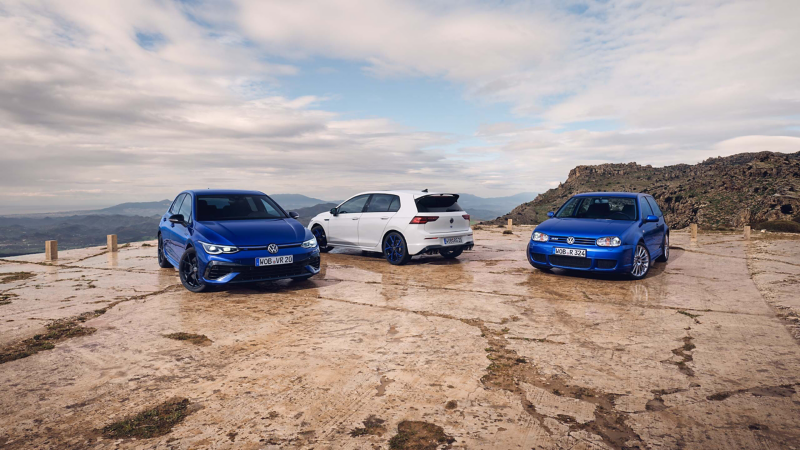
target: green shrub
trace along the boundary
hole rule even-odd
[[[763,222],[755,225],[752,227],[756,230],[766,229],[767,231],[780,232],[800,233],[800,224],[799,222],[784,220],[777,221],[773,221]]]

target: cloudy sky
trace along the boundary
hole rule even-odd
[[[271,193],[301,193],[325,199],[343,198],[359,190],[385,188],[432,188],[496,197],[524,191],[540,192],[559,184],[574,165],[632,161],[656,165],[699,162],[709,157],[760,150],[800,151],[800,2],[796,0],[714,1],[441,1],[85,0],[3,0],[0,11],[0,213],[66,209],[172,198],[181,189],[213,187],[252,188]]]

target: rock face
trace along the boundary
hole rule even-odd
[[[693,222],[705,228],[730,228],[771,220],[790,220],[800,217],[800,152],[790,154],[766,152],[739,154],[727,157],[712,158],[695,165],[682,164],[656,168],[635,163],[588,166],[578,166],[571,170],[566,182],[537,196],[533,201],[522,204],[506,215],[496,219],[490,223],[505,224],[509,218],[520,224],[537,224],[547,219],[546,213],[557,209],[572,195],[584,192],[601,191],[605,192],[620,191],[649,193],[657,199],[671,227],[682,228]]]

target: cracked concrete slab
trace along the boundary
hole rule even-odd
[[[536,271],[527,264],[523,251],[532,228],[519,226],[511,236],[489,227],[475,231],[477,249],[452,262],[433,256],[415,258],[409,266],[394,267],[377,257],[336,250],[323,256],[321,275],[309,281],[260,284],[195,295],[179,287],[175,271],[157,268],[153,243],[132,245],[112,254],[96,248],[60,252],[60,259],[50,265],[40,254],[0,260],[0,274],[26,272],[34,275],[0,285],[9,302],[0,306],[0,347],[34,336],[52,321],[104,308],[106,312],[85,322],[95,333],[57,342],[54,348],[2,364],[0,381],[0,448],[300,448],[333,449],[384,448],[402,420],[434,423],[455,439],[452,448],[523,449],[694,448],[699,449],[800,448],[800,346],[792,335],[796,298],[798,240],[766,233],[746,242],[735,234],[703,234],[693,243],[686,232],[674,232],[671,263],[657,265],[645,280],[634,282],[619,277]],[[173,397],[189,398],[191,413],[167,435],[143,440],[107,439],[99,432],[105,425],[147,409]],[[384,421],[385,433],[350,433],[372,415]],[[200,346],[164,337],[179,332],[206,335],[211,344]]]

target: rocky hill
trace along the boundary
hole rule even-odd
[[[510,218],[521,224],[535,224],[547,219],[546,212],[555,210],[574,194],[595,191],[624,191],[649,193],[658,200],[670,226],[680,228],[696,223],[705,228],[728,228],[774,220],[789,220],[800,217],[800,152],[790,154],[766,152],[738,154],[726,157],[712,158],[695,165],[682,164],[663,167],[642,166],[636,163],[578,166],[571,170],[567,180],[557,187],[539,195],[532,201],[518,206],[508,214],[496,219],[492,223],[503,224]]]

